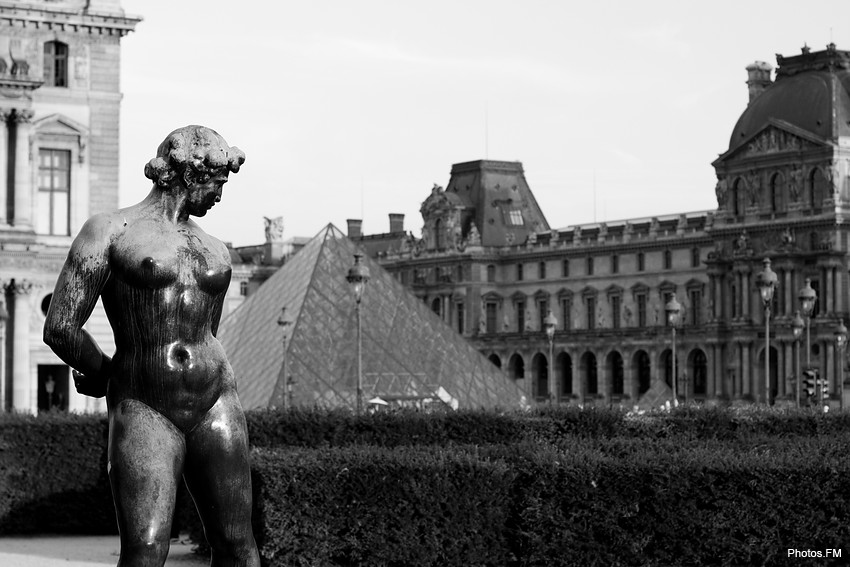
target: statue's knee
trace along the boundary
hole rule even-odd
[[[119,563],[119,567],[129,567],[137,565],[143,566],[163,564],[168,554],[169,548],[169,542],[168,538],[145,538],[134,541],[123,542],[121,549],[121,559]]]

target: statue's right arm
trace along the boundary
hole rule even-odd
[[[109,260],[109,247],[114,230],[111,218],[105,215],[97,215],[87,221],[74,241],[57,282],[46,318],[44,329],[44,341],[63,361],[84,376],[76,378],[79,393],[98,397],[105,395],[112,360],[105,355],[90,334],[83,329],[110,275]]]

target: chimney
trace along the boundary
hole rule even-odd
[[[347,219],[348,229],[348,237],[353,239],[362,237],[362,219]]]
[[[750,104],[754,100],[767,88],[772,84],[771,76],[772,66],[766,62],[756,61],[746,67],[748,78],[747,82],[749,94],[749,100]]]
[[[404,214],[394,213],[389,213],[389,219],[390,227],[389,229],[390,233],[404,232]]]

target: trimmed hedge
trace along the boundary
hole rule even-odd
[[[0,533],[51,533],[104,534],[117,533],[114,509],[108,480],[106,446],[108,438],[108,425],[105,416],[98,416],[58,413],[51,413],[37,417],[7,413],[0,417]]]
[[[525,413],[465,412],[439,414],[387,413],[357,417],[339,411],[248,412],[256,508],[255,528],[265,565],[423,565],[683,565],[798,564],[800,560],[786,557],[787,549],[842,549],[850,557],[850,415],[779,410],[684,407],[673,411],[636,415],[607,409],[545,408]],[[106,475],[106,418],[53,413],[37,417],[0,414],[0,533],[115,533],[114,511]],[[184,527],[201,537],[191,499],[180,497],[177,514]]]

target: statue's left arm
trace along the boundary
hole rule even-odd
[[[108,256],[111,231],[111,223],[108,217],[99,215],[88,220],[73,243],[53,293],[44,328],[44,342],[66,363],[82,375],[75,375],[78,392],[99,398],[105,395],[112,360],[104,354],[91,335],[83,329],[110,275]]]

